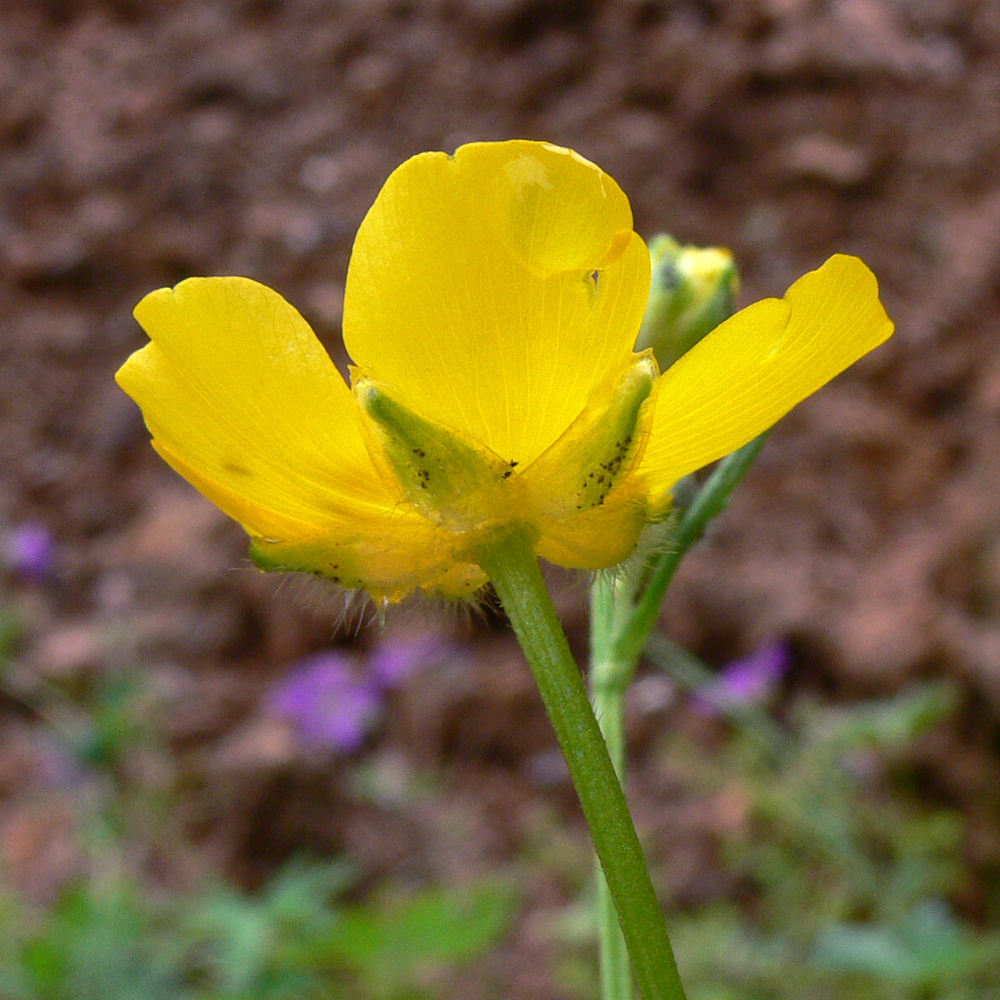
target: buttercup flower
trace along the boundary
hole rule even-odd
[[[562,566],[594,570],[616,564],[632,551],[644,525],[667,515],[672,487],[682,476],[740,447],[889,335],[893,328],[878,299],[875,278],[859,259],[840,255],[795,282],[782,299],[766,299],[734,315],[660,375],[651,351],[632,353],[649,292],[650,260],[623,192],[607,174],[574,152],[536,141],[467,144],[455,152],[416,155],[392,173],[358,231],[346,282],[342,330],[353,365],[349,388],[300,314],[277,293],[245,277],[194,278],[144,297],[134,312],[152,342],[131,356],[116,377],[141,407],[159,455],[249,532],[252,557],[262,568],[313,572],[392,601],[420,588],[460,597],[486,582],[476,555],[497,532],[515,524],[533,533],[537,555]]]

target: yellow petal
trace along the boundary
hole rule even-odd
[[[322,573],[349,587],[363,587],[377,596],[396,598],[443,575],[456,560],[458,537],[438,528],[404,503],[398,484],[381,476],[372,463],[362,435],[359,411],[349,388],[302,317],[273,290],[243,278],[193,279],[148,295],[135,309],[152,342],[133,355],[117,374],[118,383],[141,406],[156,449],[171,466],[245,528],[254,540],[254,558],[271,567]]]
[[[649,290],[649,254],[633,231],[631,212],[623,192],[606,173],[571,151],[543,143],[514,141],[463,145],[452,158],[442,153],[421,154],[404,163],[390,176],[358,232],[348,273],[344,310],[345,344],[362,374],[395,390],[409,408],[482,444],[504,460],[527,466],[567,429],[596,387],[615,376],[630,355]]]
[[[787,411],[890,336],[894,327],[879,301],[876,278],[860,259],[837,254],[818,269],[797,280],[782,299],[767,299],[748,307],[719,326],[662,375],[655,389],[653,429],[639,472],[649,481],[654,501],[664,496],[681,477],[735,450],[774,424]]]
[[[377,599],[399,601],[418,588],[452,597],[468,596],[486,582],[459,562],[465,550],[462,537],[442,531],[406,507],[359,507],[350,515],[321,529],[259,506],[221,483],[211,481],[157,440],[153,445],[166,462],[221,509],[245,526],[248,520],[267,529],[263,535],[251,529],[251,557],[262,570],[314,573],[348,589],[363,589]]]
[[[186,280],[173,289],[161,289],[146,296],[135,309],[136,318],[150,336],[151,343],[130,357],[116,376],[120,386],[138,402],[157,443],[166,452],[196,468],[202,477],[246,498],[248,503],[320,527],[345,503],[377,501],[386,492],[368,457],[350,390],[304,319],[278,293],[243,277]],[[249,509],[238,518],[253,533],[262,534]]]

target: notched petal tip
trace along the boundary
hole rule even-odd
[[[279,300],[286,309],[295,311],[280,294],[267,286],[253,279],[241,276],[211,276],[207,277],[189,277],[172,286],[165,286],[147,293],[134,307],[133,316],[151,339],[158,339],[163,323],[172,320],[184,320],[186,313],[201,311],[223,301],[235,306],[246,304],[258,307],[260,302]],[[241,300],[234,302],[232,296],[239,296]]]
[[[894,323],[889,317],[880,299],[878,281],[873,271],[857,256],[835,253],[819,268],[804,275],[791,285],[784,297],[792,309],[791,328],[806,322],[831,333],[835,324],[841,338],[855,345],[856,355],[860,357],[886,341],[894,331]]]
[[[450,158],[440,154],[419,154],[396,170],[411,175],[419,184],[421,171],[446,170],[455,188],[478,188],[482,195],[480,213],[515,259],[541,276],[610,266],[623,254],[634,234],[630,203],[616,182],[598,166],[570,148],[532,140],[510,140],[502,142],[480,142],[461,145]]]
[[[146,294],[135,306],[133,310],[133,316],[145,330],[147,318],[157,313],[174,294],[174,289],[170,287],[161,287]]]
[[[578,413],[595,386],[613,377],[631,351],[648,294],[649,255],[633,228],[628,201],[613,180],[583,158],[544,143],[518,140],[501,143],[478,143],[460,147],[454,157],[421,155],[402,164],[389,178],[357,233],[345,287],[344,338],[353,363],[396,393],[416,413],[458,430],[505,458],[528,464],[556,440]],[[590,275],[600,271],[596,290]]]
[[[781,300],[767,298],[741,311],[716,328],[662,375],[657,386],[653,432],[641,469],[655,495],[665,495],[681,477],[733,451],[768,429],[791,409],[889,337],[894,329],[878,296],[877,281],[868,267],[855,256],[837,255],[796,281]]]
[[[614,180],[597,166],[574,152],[542,143],[519,141],[489,150],[490,158],[500,160],[490,196],[495,233],[515,259],[545,279],[559,273],[597,269],[611,265],[622,255],[632,236],[633,222],[628,200]]]

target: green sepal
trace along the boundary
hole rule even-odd
[[[659,373],[655,358],[648,352],[636,358],[612,385],[590,400],[584,410],[537,463],[547,471],[532,481],[538,495],[560,498],[560,510],[544,509],[543,514],[560,517],[602,506],[615,486],[625,479],[639,451],[643,429],[640,412],[654,386]]]
[[[346,552],[319,544],[301,545],[270,545],[251,539],[249,557],[256,567],[266,572],[301,572],[321,577],[347,589],[365,588],[366,583],[348,558]]]
[[[505,460],[484,446],[472,441],[453,429],[420,416],[398,401],[389,389],[362,376],[355,380],[354,391],[362,412],[373,458],[377,464],[386,465],[401,485],[406,499],[431,520],[452,530],[465,532],[487,525],[511,509],[516,463]]]

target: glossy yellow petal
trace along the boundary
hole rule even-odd
[[[320,573],[345,585],[395,599],[446,574],[459,556],[459,537],[437,527],[404,502],[399,484],[382,476],[371,461],[362,432],[360,414],[353,395],[303,318],[274,291],[245,278],[193,279],[145,297],[135,311],[152,342],[129,359],[116,376],[121,386],[141,407],[158,453],[177,471],[247,530],[254,540],[254,556],[262,565]]]
[[[153,445],[164,460],[211,501],[245,527],[251,522],[251,557],[262,570],[314,573],[348,589],[363,589],[377,599],[400,600],[418,588],[452,597],[467,596],[486,583],[465,566],[464,570],[456,569],[465,553],[465,540],[460,536],[443,531],[405,506],[360,506],[347,515],[320,528],[261,507],[239,493],[208,478],[157,440]]]
[[[613,378],[630,356],[649,290],[649,254],[634,232],[628,201],[609,175],[571,151],[543,143],[516,141],[463,145],[452,158],[442,153],[419,154],[391,174],[361,227],[354,246],[345,292],[344,332],[347,349],[363,375],[392,388],[409,408],[482,444],[505,461],[528,465],[560,436],[581,411],[595,388]]]
[[[252,517],[256,506],[320,528],[346,504],[380,502],[386,491],[367,454],[351,392],[304,319],[278,293],[243,277],[186,280],[173,289],[161,289],[143,298],[134,313],[152,341],[128,360],[117,375],[119,384],[140,406],[157,444],[224,490],[245,498],[249,505],[239,518],[251,533],[267,533]]]
[[[795,281],[783,298],[759,301],[723,323],[661,375],[655,391],[653,429],[639,472],[649,483],[654,502],[662,498],[681,477],[735,450],[774,424],[795,405],[889,337],[894,328],[879,300],[876,279],[863,262],[851,256],[835,255],[820,268]]]

